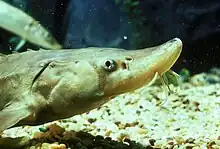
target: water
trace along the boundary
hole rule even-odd
[[[38,126],[28,126],[12,128],[4,131],[1,139],[12,137],[6,144],[6,148],[14,148],[9,146],[14,141],[18,143],[21,136],[31,137],[19,144],[28,147],[38,145],[32,140],[33,136],[37,137],[39,142],[44,142],[47,149],[53,142],[59,142],[61,148],[74,147],[81,141],[80,147],[96,146],[122,148],[129,146],[144,148],[220,148],[220,117],[219,88],[220,78],[219,74],[220,54],[220,2],[216,0],[208,1],[202,0],[184,1],[170,0],[166,1],[116,0],[68,0],[64,1],[58,0],[50,1],[40,0],[36,1],[18,0],[4,0],[12,9],[7,13],[3,12],[3,4],[0,2],[0,28],[0,53],[11,54],[18,47],[18,52],[25,52],[29,48],[37,51],[41,48],[50,50],[63,48],[75,50],[79,48],[100,47],[105,51],[107,47],[131,50],[157,46],[176,37],[180,38],[183,43],[182,53],[171,69],[180,74],[181,85],[169,84],[174,93],[165,95],[163,86],[158,81],[151,86],[142,88],[119,96],[113,95],[112,100],[98,109],[63,120],[58,120]],[[0,57],[2,73],[22,78],[31,78],[34,82],[44,76],[53,83],[58,78],[44,73],[57,66],[52,64],[56,56],[41,64],[43,67],[37,67],[40,60],[29,64],[37,54],[21,62],[7,64],[4,57]],[[124,64],[121,60],[115,70],[99,76],[80,88],[85,92],[76,94],[77,98],[87,95],[86,89],[96,84],[96,79],[102,78],[102,88],[106,82],[114,86],[114,79],[108,82],[109,77],[123,78],[123,74],[111,75]],[[101,70],[97,64],[102,64],[106,57],[112,61],[111,53],[103,54],[101,60],[95,58],[100,55],[95,53],[99,50],[93,52],[85,51],[88,55],[81,58],[92,62],[97,72]],[[0,80],[2,80],[1,99],[10,99],[16,96],[13,91],[7,88],[15,77],[6,80],[0,76]],[[86,70],[82,70],[84,66],[74,68],[74,74],[81,74],[82,80],[88,80],[94,76],[91,70],[91,77],[85,79],[84,75],[90,68],[85,61]],[[66,74],[62,77],[67,79],[67,73],[71,67],[62,66],[56,74]],[[48,84],[42,81],[39,92],[45,95],[48,90]],[[4,70],[25,70],[29,65],[32,71],[25,73],[8,72]],[[63,141],[63,128],[72,136]],[[68,89],[61,97],[67,101]],[[67,81],[66,89],[74,83],[76,82]],[[82,64],[80,59],[74,60],[78,65]],[[77,136],[75,131],[85,131]],[[148,65],[146,69],[157,71]],[[21,9],[25,15],[18,15]],[[4,123],[1,116],[0,110],[0,123]],[[82,105],[86,106],[89,103],[84,101]],[[15,69],[7,69],[11,65]],[[80,83],[70,89],[77,88]],[[9,80],[8,85],[3,83]],[[0,149],[5,144],[0,144]],[[18,83],[22,87],[22,81]],[[131,140],[136,141],[133,145]],[[115,142],[109,139],[118,140]],[[60,125],[50,125],[51,123]],[[86,136],[89,141],[85,141]],[[4,22],[8,25],[3,26]],[[27,15],[33,18],[31,20]]]

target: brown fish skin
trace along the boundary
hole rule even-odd
[[[46,30],[40,23],[30,16],[21,10],[1,0],[0,3],[0,27],[15,34],[20,36],[21,38],[39,46],[50,49],[59,49],[63,47],[56,41],[56,40],[49,31]]]
[[[127,50],[111,48],[98,48],[94,47],[81,49],[69,50],[68,49],[51,51],[46,50],[34,51],[30,51],[3,56],[0,57],[0,67],[1,71],[0,76],[0,93],[1,97],[0,102],[0,131],[16,126],[25,125],[37,125],[52,121],[66,118],[89,111],[98,107],[109,101],[113,97],[137,89],[146,85],[153,79],[156,74],[162,75],[172,67],[178,58],[182,50],[182,43],[180,39],[175,38],[163,44],[155,47],[136,50]]]

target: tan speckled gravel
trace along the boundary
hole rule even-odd
[[[132,93],[121,95],[111,101],[103,106],[88,113],[72,117],[72,118],[54,122],[67,130],[73,130],[78,131],[82,130],[96,136],[97,135],[106,136],[110,137],[114,140],[122,141],[125,139],[129,139],[137,141],[144,145],[149,145],[160,148],[175,148],[212,149],[220,149],[220,83],[211,84],[204,81],[204,74],[200,74],[191,78],[190,82],[182,84],[181,87],[170,87],[176,92],[168,96],[165,93],[163,87],[155,86],[142,88]],[[38,132],[40,126],[33,127],[27,126],[23,128],[21,127],[14,128],[4,131],[3,137],[8,136],[14,137],[23,136],[28,136],[33,137],[34,132]]]

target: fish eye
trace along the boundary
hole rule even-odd
[[[117,66],[116,62],[113,60],[106,60],[104,63],[103,68],[107,71],[111,72],[116,70]]]

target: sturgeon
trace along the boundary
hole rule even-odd
[[[77,49],[44,50],[34,51],[28,51],[21,53],[16,53],[0,56],[0,96],[0,132],[12,127],[27,125],[38,125],[56,120],[68,118],[80,114],[84,113],[101,106],[109,101],[115,96],[132,91],[149,84],[154,80],[155,76],[161,76],[168,71],[174,65],[181,53],[182,49],[182,40],[175,38],[158,46],[142,49],[132,50],[128,50],[113,48],[107,48],[93,47]]]

